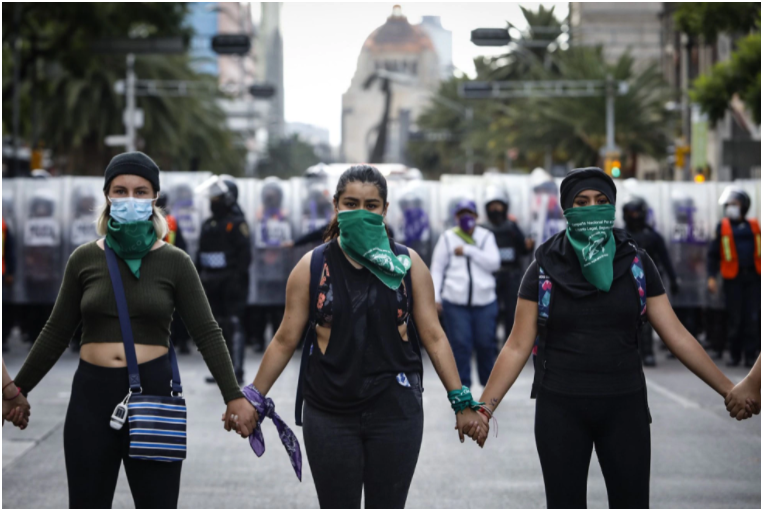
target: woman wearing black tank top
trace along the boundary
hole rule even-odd
[[[337,215],[327,230],[314,318],[315,339],[304,374],[303,432],[306,449],[321,508],[360,508],[363,490],[366,509],[403,509],[419,453],[423,433],[422,364],[408,316],[413,319],[421,342],[449,395],[456,412],[456,430],[468,426],[470,437],[488,431],[488,424],[479,421],[467,389],[462,387],[449,342],[439,324],[430,273],[416,252],[409,250],[409,257],[393,255],[383,221],[388,208],[386,180],[376,168],[364,165],[351,167],[341,177],[333,200]],[[310,252],[302,258],[288,278],[284,319],[267,350],[253,384],[261,394],[266,395],[294,353],[310,318]],[[408,269],[411,274],[411,294],[403,279]]]
[[[650,449],[650,421],[644,375],[638,353],[637,336],[643,313],[672,352],[681,362],[725,399],[733,386],[673,313],[658,272],[649,256],[637,247],[624,231],[614,228],[616,188],[612,179],[597,167],[571,171],[561,184],[561,202],[569,227],[540,246],[520,288],[514,327],[499,357],[481,399],[493,413],[519,375],[532,351],[536,354],[534,390],[536,396],[535,437],[543,473],[548,509],[586,507],[587,478],[592,449],[596,451],[606,484],[610,508],[649,508]],[[481,446],[487,437],[482,431],[478,438]],[[739,410],[741,417],[750,417],[748,410]],[[478,416],[488,422],[490,411]]]

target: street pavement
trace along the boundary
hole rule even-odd
[[[728,418],[720,398],[676,361],[659,354],[659,367],[646,370],[652,421],[651,507],[672,509],[733,509],[761,507],[761,416],[739,423]],[[420,457],[408,500],[407,508],[545,508],[543,481],[533,435],[534,401],[529,399],[532,371],[530,362],[497,412],[499,435],[492,433],[483,451],[470,441],[461,445],[453,428],[455,422],[444,391],[430,363],[426,361],[424,383],[425,432]],[[188,459],[184,462],[180,508],[318,508],[316,493],[304,450],[303,482],[299,483],[270,420],[263,425],[267,452],[257,459],[244,439],[223,430],[220,418],[225,407],[217,387],[203,382],[209,371],[197,351],[179,358],[189,415]],[[2,431],[2,507],[64,508],[68,505],[62,434],[72,379],[79,357],[68,351],[31,395],[32,417],[29,428],[22,432],[8,424]],[[270,393],[281,416],[285,418],[303,444],[301,429],[292,425],[299,362],[298,353]],[[607,508],[606,487],[594,454],[589,473],[588,496],[590,508]],[[14,341],[4,357],[11,376],[18,371],[29,347]],[[123,469],[114,500],[113,508],[134,508]],[[248,352],[246,378],[252,380],[262,356]],[[740,381],[747,370],[727,367],[721,367],[733,381]],[[476,385],[473,393],[480,395],[482,388]]]

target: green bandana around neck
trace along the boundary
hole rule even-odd
[[[458,226],[453,228],[453,232],[458,236],[464,240],[467,244],[471,245],[475,245],[476,243],[472,236],[463,230]]]
[[[363,209],[347,211],[338,212],[338,222],[340,233],[340,245],[348,256],[367,269],[387,286],[394,290],[398,289],[404,277],[411,266],[411,261],[409,257],[404,255],[398,256],[392,251],[383,221],[383,216]]]
[[[615,216],[615,205],[600,205],[570,208],[564,212],[568,225],[566,231],[566,236],[574,250],[579,261],[584,278],[595,287],[605,292],[609,292],[613,279],[613,263],[616,251],[615,239],[612,232]]]
[[[139,279],[142,260],[151,250],[157,240],[157,236],[152,221],[140,221],[125,223],[120,223],[111,218],[108,221],[105,241],[108,245],[128,266],[135,277]]]

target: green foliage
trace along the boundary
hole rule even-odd
[[[744,101],[756,122],[761,123],[761,32],[756,32],[738,41],[736,50],[728,61],[718,63],[713,69],[711,74],[702,75],[694,82],[691,97],[709,117],[712,124],[722,118],[735,93]]]
[[[289,138],[283,138],[269,145],[267,157],[257,165],[257,178],[263,178],[269,176],[274,176],[284,179],[303,176],[306,169],[319,163],[319,159],[311,145],[299,139],[298,135],[294,134]]]
[[[700,35],[704,36],[707,42],[714,42],[720,32],[741,33],[746,33],[753,29],[756,17],[761,10],[761,3],[741,2],[685,2],[678,5],[674,18],[677,28],[691,36],[695,37]]]
[[[122,115],[126,99],[114,91],[115,81],[125,79],[126,67],[125,56],[96,53],[97,42],[106,39],[154,36],[158,37],[181,36],[187,40],[193,31],[184,24],[188,9],[186,3],[27,3],[15,4],[3,3],[3,132],[8,134],[12,112],[12,43],[16,36],[15,14],[18,7],[21,20],[18,30],[22,41],[19,71],[21,76],[22,136],[32,138],[32,95],[40,106],[38,134],[45,147],[51,149],[58,161],[64,161],[69,173],[100,174],[110,157],[122,149],[104,147],[103,140],[107,135],[123,133]],[[138,130],[138,147],[152,155],[164,169],[188,169],[193,160],[201,170],[238,174],[242,168],[245,151],[240,140],[226,127],[224,114],[217,104],[218,97],[210,95],[189,97],[139,97],[136,104],[145,112],[145,126]],[[136,55],[135,71],[138,79],[155,79],[217,82],[213,77],[195,72],[188,57],[184,55]]]
[[[573,162],[576,166],[600,165],[599,151],[606,141],[605,97],[545,98],[465,101],[457,96],[457,87],[468,78],[453,78],[439,86],[438,96],[474,109],[474,121],[469,127],[462,116],[434,99],[416,123],[423,132],[450,132],[451,138],[445,141],[416,141],[409,144],[408,150],[414,163],[431,177],[444,172],[462,173],[465,166],[465,147],[473,146],[476,171],[482,171],[489,167],[504,167],[507,150],[517,148],[521,149],[515,167],[530,168],[543,165],[544,155],[550,149],[555,162]],[[529,46],[497,58],[479,58],[475,60],[478,80],[605,80],[607,76],[630,83],[630,92],[615,99],[616,143],[634,160],[639,153],[661,158],[666,155],[668,118],[664,106],[668,99],[668,88],[655,64],[639,73],[634,69],[634,59],[626,53],[612,64],[606,62],[601,48],[579,46],[547,52],[546,48]],[[549,10],[541,9],[537,12],[523,10],[530,25],[530,40],[554,40],[558,34],[544,28],[558,28],[560,23]]]

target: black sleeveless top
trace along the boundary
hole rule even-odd
[[[347,260],[337,241],[333,240],[326,248],[324,253],[327,269],[322,268],[330,277],[330,288],[321,280],[320,295],[330,294],[330,314],[331,334],[325,354],[315,345],[311,353],[305,377],[305,400],[318,409],[336,413],[349,413],[361,410],[392,383],[396,383],[398,373],[422,373],[422,361],[410,342],[402,339],[398,329],[399,310],[398,292],[389,288],[365,268],[357,269]],[[324,322],[326,315],[323,311],[326,297],[318,298],[318,322]]]

